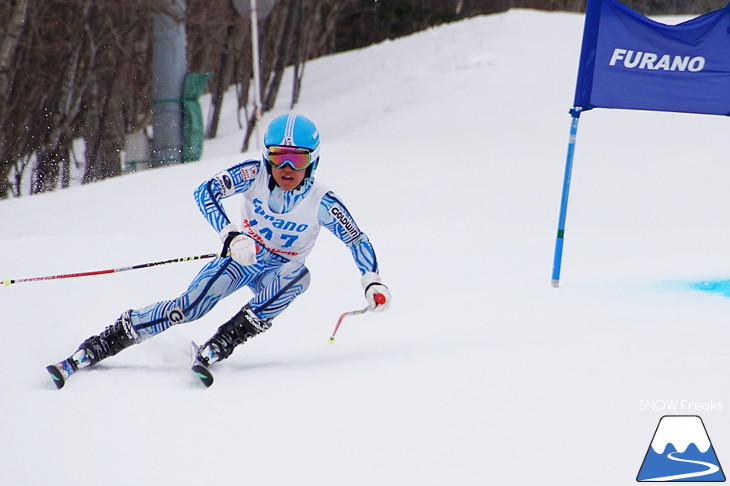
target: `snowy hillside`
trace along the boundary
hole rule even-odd
[[[216,366],[216,385],[205,390],[189,371],[188,341],[204,341],[249,299],[248,289],[227,299],[198,322],[179,326],[75,376],[57,392],[43,368],[69,355],[86,338],[101,331],[123,311],[180,294],[201,265],[185,263],[103,276],[18,284],[0,289],[5,382],[0,395],[0,470],[7,485],[368,485],[613,485],[633,483],[662,414],[701,414],[721,463],[730,461],[730,393],[727,389],[730,299],[692,288],[730,278],[728,119],[713,116],[601,110],[584,113],[578,135],[560,289],[549,284],[583,19],[582,15],[515,10],[440,27],[398,40],[308,63],[298,111],[317,122],[322,138],[322,158],[317,175],[343,199],[375,246],[384,280],[394,295],[389,312],[345,319],[334,346],[326,342],[340,313],[365,306],[357,271],[347,250],[326,231],[308,261],[313,284],[268,330]],[[97,270],[217,251],[219,239],[196,210],[191,193],[201,181],[251,154],[237,153],[243,137],[231,105],[202,162],[140,173],[56,193],[0,202],[0,280]],[[671,400],[697,405],[691,410],[641,405]],[[278,106],[263,122],[287,111],[290,94],[282,89]]]

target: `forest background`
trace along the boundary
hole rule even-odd
[[[126,140],[133,133],[149,139],[152,116],[152,20],[155,15],[166,15],[185,25],[187,72],[205,72],[213,74],[205,89],[211,95],[211,108],[205,124],[205,138],[216,138],[223,95],[234,86],[239,108],[239,126],[247,129],[241,148],[246,148],[256,120],[252,107],[252,65],[250,20],[239,15],[230,0],[185,0],[184,14],[180,15],[173,0],[8,0],[0,3],[0,200],[51,191],[72,186],[71,173],[82,173],[78,183],[88,183],[122,174]],[[291,106],[297,105],[307,60],[403,36],[446,22],[519,8],[584,12],[586,0],[277,0],[269,15],[258,21],[260,56],[262,112],[270,110],[282,83],[284,68],[294,66]],[[645,15],[703,14],[726,6],[724,0],[626,0],[622,2]]]

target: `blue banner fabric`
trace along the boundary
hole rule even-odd
[[[596,107],[730,115],[730,4],[724,8],[676,25],[666,25],[650,19],[615,0],[588,0],[574,106],[589,109]]]

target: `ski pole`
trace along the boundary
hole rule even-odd
[[[364,308],[352,311],[346,312],[340,315],[338,319],[335,327],[332,334],[329,338],[329,343],[334,344],[335,342],[335,336],[341,324],[345,317],[350,316],[363,314],[369,310],[368,306],[364,307]],[[376,302],[381,305],[385,303],[386,299],[383,294],[375,294],[374,298]]]
[[[174,263],[184,262],[212,258],[218,256],[217,252],[195,256],[178,258],[162,261],[146,263],[130,266],[112,269],[56,275],[18,279],[4,279],[2,284],[6,287],[12,284],[26,282],[60,279],[115,273]]]

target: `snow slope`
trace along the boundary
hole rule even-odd
[[[308,261],[313,284],[269,330],[215,367],[217,384],[204,390],[189,371],[188,341],[204,341],[250,297],[247,290],[226,300],[200,321],[175,328],[73,377],[65,389],[56,391],[43,368],[71,353],[81,341],[111,323],[122,311],[176,295],[186,287],[201,264],[184,263],[105,276],[18,284],[0,290],[5,383],[0,394],[0,470],[7,485],[199,485],[204,484],[335,485],[632,484],[662,414],[701,414],[721,463],[730,451],[730,425],[726,418],[730,299],[692,289],[694,283],[729,278],[727,119],[713,116],[602,110],[584,113],[579,129],[560,290],[549,285],[583,16],[517,10],[476,18],[308,63],[299,111],[317,122],[324,142],[318,176],[340,195],[375,245],[384,279],[395,297],[391,311],[347,318],[334,345],[326,344],[338,315],[364,305],[357,271],[346,249],[325,231]],[[0,279],[96,270],[217,251],[219,240],[198,213],[191,196],[198,183],[249,154],[238,153],[242,137],[231,105],[202,162],[140,173],[51,194],[0,202]],[[668,410],[644,404],[673,399],[693,404],[694,410]],[[289,110],[289,92],[283,89],[276,109],[263,122]]]

